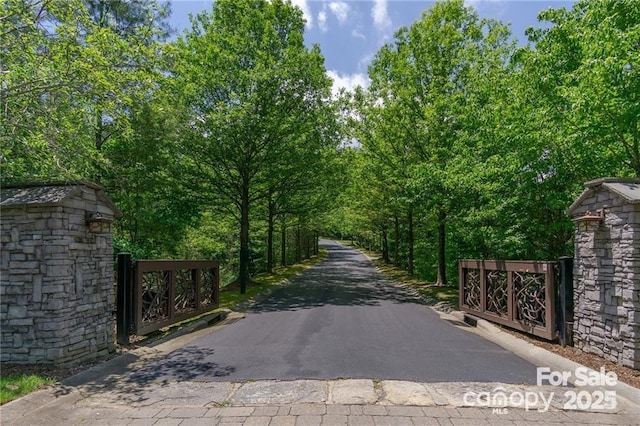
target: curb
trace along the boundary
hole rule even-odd
[[[476,322],[476,332],[486,339],[491,341],[537,366],[549,367],[554,371],[575,371],[577,368],[586,369],[589,374],[599,374],[601,373],[583,365],[525,341],[503,331],[498,327],[488,321],[465,313],[461,311],[456,311],[449,313],[459,320],[468,324],[471,322]],[[640,390],[620,381],[618,381],[614,388],[617,396],[621,396],[637,409],[640,414]],[[573,373],[568,382],[574,383]],[[470,316],[471,321],[467,321]]]
[[[115,376],[124,374],[133,367],[150,362],[174,350],[187,344],[200,336],[216,331],[226,325],[224,320],[244,317],[244,314],[223,310],[204,317],[192,324],[153,342],[146,346],[142,346],[114,357],[64,379],[50,387],[31,393],[2,405],[0,409],[1,424],[12,424],[27,414],[51,404],[74,403],[82,398],[82,387],[89,384],[107,386],[113,381]]]

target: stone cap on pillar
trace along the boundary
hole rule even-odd
[[[586,189],[571,206],[567,209],[566,214],[570,216],[580,207],[581,207],[584,201],[591,197],[592,194],[601,187],[623,198],[628,204],[636,204],[640,203],[640,178],[609,178],[602,178],[590,181],[585,183]]]
[[[89,188],[95,192],[97,200],[112,211],[114,217],[122,217],[122,213],[105,194],[102,186],[88,181],[54,181],[52,182],[40,182],[34,183],[12,184],[5,185],[0,191],[0,209],[6,209],[27,206],[56,206],[61,205],[66,199],[77,196],[81,192],[83,187]]]

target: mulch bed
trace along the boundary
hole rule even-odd
[[[636,388],[640,388],[640,370],[635,370],[628,367],[622,366],[590,353],[586,353],[579,349],[569,346],[562,347],[560,344],[543,340],[502,326],[502,330],[530,343],[566,358],[597,371],[603,366],[607,372],[612,371],[617,374],[618,380]]]
[[[51,364],[39,364],[35,365],[2,363],[0,366],[0,372],[3,377],[25,374],[26,375],[37,375],[41,377],[54,379],[54,380],[58,381],[76,374],[93,366],[99,364],[116,355],[112,355],[107,358],[103,358],[80,364],[73,366],[69,366],[65,367]]]

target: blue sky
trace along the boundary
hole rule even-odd
[[[307,22],[305,38],[308,44],[315,43],[319,45],[326,60],[325,65],[328,73],[334,81],[334,88],[345,87],[349,89],[356,85],[368,85],[367,67],[377,51],[384,43],[393,41],[393,33],[402,26],[409,26],[420,18],[421,14],[432,6],[434,2],[425,0],[292,0],[292,3],[301,8]],[[466,4],[475,8],[482,17],[494,18],[510,24],[512,32],[521,44],[526,44],[525,28],[532,26],[540,26],[536,18],[540,11],[550,8],[571,7],[574,2],[569,0],[554,1],[544,0],[465,0]],[[173,0],[171,24],[180,33],[190,27],[188,15],[211,9],[212,0]]]

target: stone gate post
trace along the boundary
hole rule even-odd
[[[105,195],[101,187],[90,182],[65,182],[2,187],[0,203],[2,251],[0,261],[0,309],[1,361],[13,363],[72,363],[102,355],[114,348],[114,266],[112,228],[111,221],[122,214]]]
[[[573,331],[574,345],[586,352],[593,353],[625,366],[640,370],[640,179],[627,179],[606,178],[587,182],[585,190],[566,212],[574,218],[575,228],[574,291],[574,326]]]

